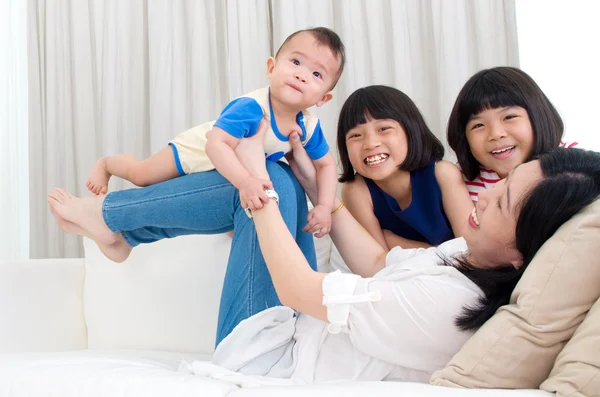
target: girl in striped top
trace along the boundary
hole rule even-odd
[[[536,156],[557,147],[575,147],[577,142],[561,142],[564,126],[560,115],[540,88],[530,76],[521,70],[513,67],[496,67],[478,72],[468,80],[459,93],[449,119],[447,131],[447,138],[450,146],[455,152],[472,200],[477,202],[479,192],[492,187],[515,167],[530,160]]]

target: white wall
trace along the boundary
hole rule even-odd
[[[557,108],[563,118],[566,128],[565,140],[580,142],[583,148],[600,151],[600,127],[597,122],[600,109],[600,1],[588,0],[516,0],[517,24],[521,68],[532,76]]]

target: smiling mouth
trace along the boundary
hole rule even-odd
[[[514,153],[516,146],[512,145],[513,146],[509,146],[498,149],[493,150],[489,152],[490,154],[496,158],[502,159],[505,158],[509,157]]]
[[[473,228],[478,229],[480,225],[477,215],[476,208],[473,208],[473,209],[469,217],[469,223]]]
[[[389,157],[389,155],[385,153],[381,153],[383,154],[372,155],[374,156],[369,156],[364,159],[364,163],[369,166],[375,166],[381,164],[386,161]]]

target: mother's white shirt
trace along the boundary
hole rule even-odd
[[[215,351],[213,364],[247,375],[288,378],[294,383],[313,383],[340,380],[398,380],[427,382],[433,372],[444,367],[471,335],[456,327],[455,320],[465,306],[475,306],[483,293],[474,283],[453,267],[441,265],[441,256],[449,257],[466,252],[467,248],[463,238],[447,241],[435,249],[408,249],[394,248],[387,255],[385,268],[371,278],[336,272],[327,275],[323,282],[323,302],[327,307],[329,324],[285,307],[270,308],[240,323]],[[210,376],[211,370],[196,370]]]

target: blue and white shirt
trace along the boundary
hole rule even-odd
[[[286,154],[291,151],[291,146],[287,135],[280,132],[277,126],[270,100],[269,87],[265,87],[235,99],[226,106],[217,120],[208,122],[193,128],[182,133],[169,143],[173,149],[178,169],[181,175],[215,169],[205,152],[206,140],[206,133],[216,126],[222,129],[238,139],[250,137],[255,134],[262,119],[266,118],[270,125],[265,137],[265,155],[267,160],[278,161]],[[309,156],[314,160],[318,160],[328,153],[329,149],[318,119],[307,110],[297,113],[297,122],[302,130],[301,140]]]

